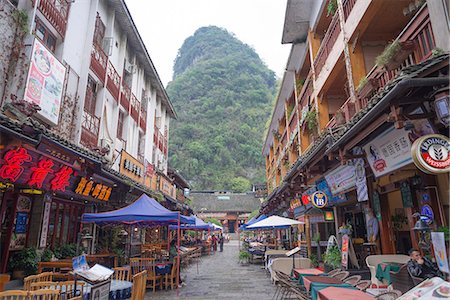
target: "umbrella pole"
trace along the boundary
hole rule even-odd
[[[178,219],[177,226],[178,224],[177,231],[177,238],[178,238],[177,242],[178,246],[177,253],[177,277],[176,281],[177,287],[177,298],[179,295],[179,287],[180,281],[179,283],[180,275],[180,236],[181,232],[180,223],[180,213],[178,213]]]

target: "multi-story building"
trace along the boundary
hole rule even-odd
[[[403,0],[335,0],[328,1],[288,0],[283,32],[282,43],[292,45],[263,149],[269,198],[261,207],[261,213],[271,214],[289,211],[304,222],[304,241],[310,252],[316,242],[311,243],[312,235],[319,233],[324,247],[330,234],[338,234],[343,223],[352,225],[355,250],[362,249],[362,242],[368,242],[366,222],[370,215],[365,214],[371,209],[378,221],[381,239],[375,241],[376,251],[386,253],[407,252],[409,247],[419,247],[419,237],[413,229],[417,220],[412,215],[416,212],[427,216],[431,227],[448,226],[449,199],[447,155],[437,158],[439,167],[432,170],[419,161],[416,138],[440,133],[445,136],[442,142],[448,146],[448,63],[450,18],[448,3],[438,0],[421,1]],[[328,202],[322,202],[324,193]]]
[[[76,241],[80,217],[83,212],[104,210],[123,205],[144,192],[160,191],[158,174],[167,177],[168,140],[170,120],[176,118],[176,114],[131,16],[123,0],[99,1],[0,0],[0,104],[2,109],[1,122],[0,179],[1,259],[0,268],[5,271],[8,253],[28,246],[53,247]]]

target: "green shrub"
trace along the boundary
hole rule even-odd
[[[324,263],[328,265],[333,267],[335,269],[340,267],[341,265],[341,253],[340,249],[336,246],[332,247],[324,254],[324,255],[323,259]]]
[[[376,65],[380,67],[384,66],[391,62],[393,59],[401,49],[400,41],[396,40],[391,43],[387,45],[383,52],[378,56],[376,58]]]
[[[316,254],[311,254],[309,257],[309,258],[311,261],[311,265],[314,269],[315,268],[319,266],[318,259]]]
[[[29,248],[25,248],[13,254],[10,258],[9,263],[9,267],[13,270],[18,271],[23,270],[27,276],[28,275],[34,274],[37,272],[38,264],[38,255],[34,246]]]
[[[41,259],[40,260],[44,262],[52,261],[51,260],[54,254],[50,249],[46,248],[42,253],[41,255]]]

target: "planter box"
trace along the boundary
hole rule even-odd
[[[378,80],[375,78],[369,78],[367,81],[367,82],[357,93],[359,99],[370,98],[374,93],[379,86]]]
[[[401,49],[398,52],[388,64],[384,65],[385,69],[389,71],[395,70],[396,69],[400,67],[405,61],[408,57],[416,48],[417,44],[413,41],[407,41],[403,42],[400,42]]]

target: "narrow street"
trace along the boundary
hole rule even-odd
[[[188,269],[182,271],[182,278],[187,285],[180,288],[178,298],[176,290],[160,291],[153,292],[148,291],[146,295],[146,299],[158,299],[162,300],[177,299],[200,299],[205,300],[212,299],[216,300],[221,299],[256,299],[260,300],[271,299],[275,291],[275,286],[270,283],[270,279],[262,268],[262,264],[251,264],[243,266],[238,263],[238,243],[235,239],[224,245],[224,252],[202,257],[198,265],[198,274],[196,264],[191,264]]]

